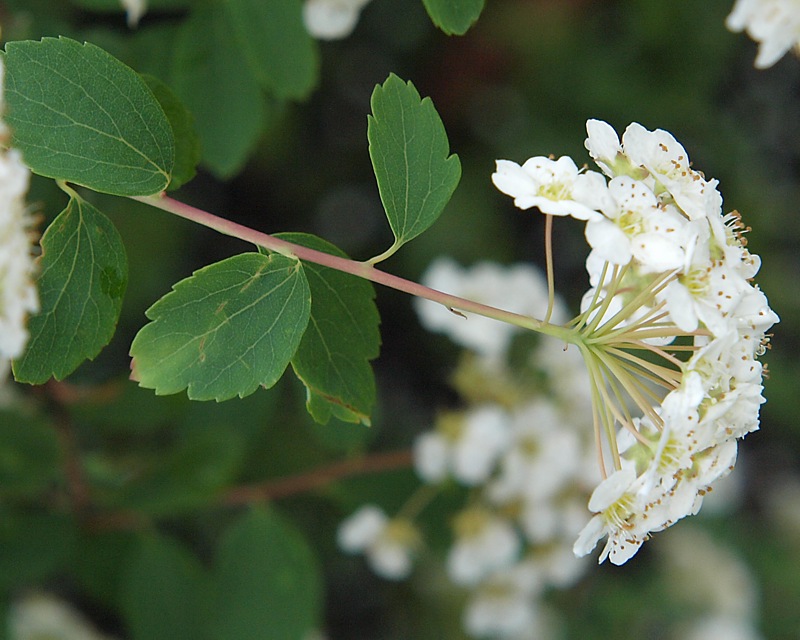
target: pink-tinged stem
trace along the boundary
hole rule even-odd
[[[133,199],[176,215],[224,234],[287,256],[293,257],[357,276],[394,289],[441,304],[451,310],[457,310],[487,317],[556,337],[571,343],[574,334],[572,330],[527,316],[503,310],[439,291],[379,270],[368,263],[343,258],[298,245],[255,230],[168,197],[163,193],[155,196],[133,197]]]

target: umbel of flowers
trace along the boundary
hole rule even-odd
[[[592,249],[586,263],[591,288],[584,294],[581,311],[560,337],[580,349],[591,379],[594,429],[603,478],[588,502],[594,516],[573,545],[576,555],[587,555],[601,539],[608,537],[600,561],[608,557],[617,565],[627,561],[650,535],[697,511],[714,481],[728,473],[735,463],[738,439],[758,428],[762,391],[762,366],[757,359],[768,345],[768,329],[779,320],[753,279],[760,267],[759,257],[748,252],[741,217],[737,212],[724,214],[717,183],[691,167],[686,151],[668,132],[631,124],[620,139],[609,124],[590,119],[586,147],[603,173],[578,169],[570,158],[533,157],[522,165],[500,159],[492,181],[522,209],[537,207],[543,214],[572,217],[585,222],[585,236]]]

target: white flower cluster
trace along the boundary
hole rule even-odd
[[[590,385],[578,351],[563,352],[563,345],[545,338],[527,346],[513,343],[514,327],[469,314],[466,318],[438,306],[420,303],[417,309],[424,325],[446,333],[456,342],[469,349],[454,376],[454,384],[466,403],[465,409],[440,414],[434,429],[418,436],[414,446],[415,469],[430,492],[455,483],[471,489],[469,502],[452,520],[453,537],[444,564],[450,581],[470,592],[462,623],[470,637],[516,639],[551,637],[552,617],[542,599],[548,588],[568,588],[582,576],[588,565],[572,553],[572,542],[587,521],[586,500],[599,479],[590,434],[583,424],[591,408]],[[520,313],[544,315],[549,297],[543,275],[528,264],[505,267],[485,262],[466,270],[443,257],[432,264],[422,280],[426,285],[488,303],[503,304]],[[398,579],[406,576],[411,565],[396,561],[399,540],[408,540],[405,559],[420,551],[420,538],[398,534],[391,528],[407,520],[389,520],[373,506],[363,507],[340,526],[339,545],[347,551],[364,552],[372,568],[381,576]],[[552,316],[567,317],[560,302]],[[519,358],[521,349],[527,349],[527,357]]]
[[[621,140],[607,123],[590,119],[586,147],[605,176],[591,171],[575,171],[573,161],[532,158],[521,167],[509,161],[498,161],[494,184],[523,208],[536,206],[543,212],[586,220],[585,235],[592,249],[586,263],[591,287],[583,299],[581,315],[567,325],[573,331],[567,339],[581,350],[592,381],[595,433],[607,445],[604,479],[594,491],[588,506],[596,515],[578,537],[574,549],[577,555],[587,555],[604,536],[609,538],[600,557],[621,565],[633,555],[650,535],[697,511],[712,483],[729,472],[736,459],[737,439],[758,428],[762,391],[762,366],[757,360],[769,342],[765,332],[779,319],[753,281],[761,260],[747,251],[739,213],[723,214],[717,183],[691,168],[685,149],[666,130],[649,131],[635,122],[627,128]]]
[[[7,148],[10,135],[5,123],[0,119],[0,379],[5,378],[10,360],[22,354],[28,339],[26,323],[29,314],[38,311],[38,294],[33,280],[34,262],[31,252],[31,242],[34,237],[31,218],[25,206],[24,197],[28,190],[30,173],[17,150]],[[2,91],[4,68],[0,58],[0,116],[5,108]]]
[[[306,28],[310,35],[320,40],[333,40],[345,38],[351,34],[359,19],[362,10],[369,0],[305,0],[303,7],[303,17]]]
[[[759,50],[755,62],[755,66],[762,69],[772,66],[792,48],[800,54],[800,3],[796,0],[736,0],[733,10],[726,19],[726,26],[732,31],[737,32],[746,31],[749,36],[759,44]]]

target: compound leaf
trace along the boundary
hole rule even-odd
[[[52,377],[59,381],[71,373],[86,359],[93,359],[112,338],[118,321],[128,277],[127,259],[122,239],[111,221],[96,208],[72,192],[68,205],[50,225],[41,239],[42,252],[38,282],[41,310],[28,321],[30,337],[26,351],[12,366],[17,381],[40,384]]]
[[[148,195],[162,191],[170,181],[175,149],[173,132],[161,105],[138,74],[102,49],[93,45],[60,37],[31,41],[9,42],[6,46],[6,99],[8,106],[7,121],[13,132],[13,145],[22,151],[26,163],[37,174],[82,185],[99,192],[125,196]]]
[[[454,192],[461,175],[460,161],[456,155],[449,155],[449,142],[442,122],[430,98],[422,99],[414,86],[391,74],[384,84],[376,86],[371,99],[372,115],[368,117],[369,151],[382,202],[396,240],[389,250],[372,260],[376,262],[390,256],[401,246],[427,229],[438,217]]]
[[[205,267],[175,285],[173,290],[148,309],[146,315],[151,321],[137,335],[131,347],[133,379],[162,396],[187,389],[189,398],[197,400],[222,400],[249,395],[259,386],[270,387],[278,380],[296,351],[308,322],[310,307],[309,287],[300,262],[277,254],[267,256],[257,253],[244,253]]]

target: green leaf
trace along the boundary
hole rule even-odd
[[[312,303],[309,324],[292,362],[295,373],[307,388],[307,409],[316,421],[325,424],[332,416],[348,422],[362,422],[369,425],[369,417],[375,402],[375,381],[369,361],[378,356],[380,343],[379,325],[380,319],[374,302],[375,294],[373,286],[366,280],[312,263],[305,263],[304,268],[311,292]],[[298,233],[277,234],[282,239],[330,254],[346,258],[346,254],[333,245],[315,236]]]
[[[172,70],[171,86],[194,115],[196,128],[201,140],[203,161],[215,175],[221,178],[230,177],[239,171],[257,143],[265,118],[264,100],[257,81],[240,46],[230,36],[231,29],[227,13],[219,3],[199,3],[193,7],[189,18],[183,23],[176,42]],[[209,79],[213,79],[213,85],[209,85]]]
[[[213,636],[215,640],[246,640],[268,637],[272,640],[296,640],[303,637],[318,624],[321,613],[322,593],[320,572],[312,552],[302,534],[272,510],[257,509],[245,515],[227,531],[220,544],[217,560],[217,585],[219,589]]]
[[[60,380],[70,374],[86,359],[93,359],[114,335],[128,279],[128,268],[124,246],[117,230],[107,217],[72,191],[68,205],[50,225],[41,239],[42,252],[38,283],[41,311],[30,319],[28,326],[30,337],[26,352],[13,363],[14,376],[19,381],[41,385],[51,377]]]
[[[459,181],[461,173],[460,161],[456,155],[449,155],[449,142],[440,118],[429,98],[421,99],[413,84],[404,82],[392,73],[384,84],[376,86],[371,99],[372,115],[368,117],[369,150],[382,202],[395,238],[394,244],[384,254],[372,259],[373,263],[389,257],[401,246],[427,229],[438,217],[449,200]]]
[[[295,99],[306,97],[317,83],[319,62],[316,44],[303,24],[301,0],[225,0],[236,37],[262,87],[280,98]]]
[[[132,378],[160,395],[175,393],[187,388],[189,398],[199,400],[221,400],[249,395],[260,385],[269,388],[279,379],[295,352],[308,322],[310,307],[309,287],[300,262],[277,254],[266,256],[256,253],[244,253],[205,267],[175,285],[172,291],[145,312],[152,321],[138,333],[132,344]]]
[[[171,181],[167,189],[173,190],[190,181],[196,174],[196,167],[201,157],[201,149],[200,140],[194,128],[194,118],[177,96],[166,84],[154,76],[141,75],[161,105],[168,119],[175,136],[175,157]]]
[[[0,515],[0,593],[28,584],[44,583],[49,576],[60,571],[70,562],[77,550],[77,527],[72,518],[60,514],[31,512],[19,513],[4,510]]]
[[[174,154],[174,138],[169,122],[159,103],[138,74],[108,53],[93,45],[60,37],[31,41],[10,42],[6,46],[6,99],[8,106],[7,121],[13,132],[13,144],[23,152],[25,161],[33,171],[44,176],[79,184],[100,192],[127,196],[156,194],[169,184]]]
[[[37,415],[29,415],[29,412],[16,411],[12,408],[0,411],[0,487],[4,496],[32,496],[52,489],[53,483],[61,478],[61,454],[55,428]]]
[[[448,35],[462,35],[473,25],[480,15],[484,7],[484,0],[423,0],[424,5],[431,19],[435,25]]]
[[[133,640],[196,640],[207,638],[207,621],[211,616],[212,594],[210,578],[194,555],[178,543],[166,537],[145,537],[135,550],[122,580],[121,589],[121,602],[122,610]]]

